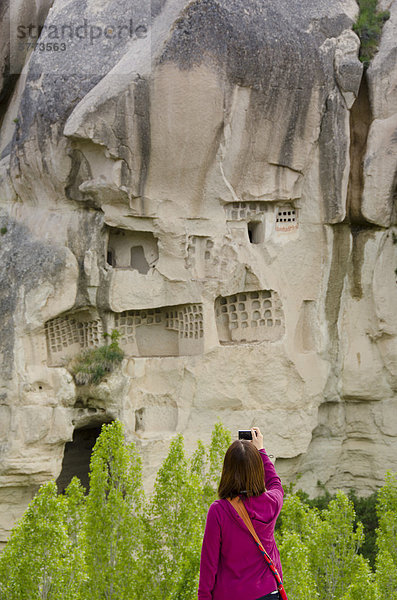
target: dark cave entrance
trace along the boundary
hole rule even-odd
[[[248,233],[248,237],[251,244],[259,244],[264,241],[264,237],[263,222],[251,221],[247,225]]]
[[[366,225],[367,221],[363,216],[361,210],[362,197],[364,186],[364,162],[366,154],[369,130],[373,119],[369,93],[367,76],[364,72],[357,97],[350,110],[350,169],[347,196],[347,213],[346,218],[349,223],[353,225]]]
[[[77,476],[88,493],[89,487],[89,468],[92,451],[97,439],[101,432],[101,426],[96,425],[91,427],[86,427],[74,430],[73,441],[65,443],[65,447],[61,473],[56,481],[59,493],[63,493],[74,476]]]

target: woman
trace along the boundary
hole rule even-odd
[[[273,465],[263,448],[263,436],[258,427],[253,427],[252,432],[252,441],[240,440],[233,442],[226,453],[218,493],[220,499],[214,502],[209,508],[202,548],[198,600],[277,600],[279,596],[275,579],[251,534],[241,518],[228,500],[240,496],[261,542],[282,576],[279,553],[274,538],[274,527],[283,503],[283,488]]]

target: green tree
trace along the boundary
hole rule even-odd
[[[80,598],[79,592],[81,591],[87,576],[86,572],[85,549],[85,516],[86,514],[85,491],[77,477],[73,477],[65,491],[64,502],[66,507],[65,514],[65,525],[69,540],[69,558],[72,568],[69,573],[69,579],[66,583],[66,590],[76,588],[76,597]],[[67,592],[63,594],[60,598],[68,598]]]
[[[390,17],[389,11],[378,11],[378,0],[358,0],[360,10],[358,18],[353,27],[353,29],[360,38],[361,44],[359,55],[360,59],[364,64],[366,69],[377,51],[381,36],[383,25]]]
[[[148,508],[146,536],[146,555],[144,575],[146,586],[141,598],[146,600],[189,600],[196,597],[202,537],[203,533],[201,496],[202,492],[201,482],[197,474],[192,472],[184,451],[183,436],[179,435],[171,441],[169,453],[157,475],[153,497]]]
[[[321,511],[302,502],[297,495],[287,496],[282,512],[281,527],[278,534],[283,565],[286,564],[285,581],[287,592],[291,586],[294,592],[290,599],[300,598],[299,585],[306,586],[307,594],[311,585],[314,592],[318,592],[320,600],[331,600],[335,599],[354,600],[365,593],[367,598],[372,598],[376,592],[368,561],[357,553],[363,541],[363,531],[360,523],[355,527],[355,516],[353,504],[343,492],[337,492],[334,500],[329,501],[328,508]],[[294,555],[302,557],[303,563],[308,559],[308,568],[300,574],[300,562],[291,560]],[[313,577],[315,584],[310,581]]]
[[[385,600],[395,600],[397,597],[397,475],[389,472],[386,475],[386,483],[378,492],[377,512],[379,520],[379,526],[377,530],[377,538],[376,543],[378,548],[378,552],[376,560],[376,579],[380,597]]]
[[[365,537],[363,544],[360,549],[360,552],[364,557],[368,559],[371,567],[373,569],[375,565],[376,549],[376,530],[378,526],[378,520],[376,511],[377,495],[377,491],[366,497],[359,497],[354,490],[350,490],[348,495],[349,499],[353,502],[356,514],[356,522],[359,521],[363,524]]]
[[[93,450],[90,467],[90,489],[87,499],[87,507],[85,527],[85,551],[88,577],[85,588],[85,598],[92,600],[133,600],[140,597],[139,590],[143,580],[139,572],[143,549],[143,529],[141,513],[144,500],[142,481],[141,460],[133,444],[126,446],[122,424],[117,421],[109,425],[104,426]]]
[[[345,594],[340,600],[378,600],[376,585],[374,579],[374,574],[371,569],[368,561],[362,555],[357,555],[355,558],[354,567],[354,571],[351,583],[349,585]]]
[[[217,492],[225,454],[231,443],[231,433],[221,422],[217,422],[212,432],[209,447],[207,447],[199,440],[197,448],[191,459],[191,472],[199,477],[201,483],[202,493],[202,519],[204,524],[210,504],[217,499]]]
[[[378,526],[378,521],[376,512],[377,492],[365,497],[358,496],[354,489],[350,489],[347,497],[353,502],[355,513],[355,527],[359,521],[363,524],[365,539],[359,551],[364,557],[368,559],[372,569],[375,565],[376,549],[376,530]],[[309,498],[308,494],[299,489],[295,492],[305,503],[320,510],[326,509],[331,501],[336,498],[336,494],[330,494],[325,485],[319,481],[316,483],[323,493],[315,498]],[[295,484],[290,484],[290,494],[295,489]],[[281,524],[281,518],[278,523],[278,528]]]
[[[276,540],[279,547],[285,587],[290,600],[304,600],[309,597],[318,598],[317,584],[314,577],[310,554],[310,547],[311,539],[315,534],[321,523],[319,509],[312,508],[297,495],[291,493],[286,495],[282,511],[279,520],[280,524],[276,533]]]
[[[302,540],[299,534],[293,531],[291,532],[286,531],[282,537],[279,547],[281,561],[283,572],[283,578],[288,595],[289,600],[306,600],[309,598],[312,600],[318,598],[317,586],[310,566],[309,553],[309,548]]]
[[[0,558],[0,597],[4,600],[77,600],[84,575],[83,559],[75,537],[70,532],[77,527],[73,522],[71,506],[77,503],[77,496],[81,494],[76,485],[70,491],[68,497],[58,496],[55,482],[51,482],[42,486],[15,528],[7,545]]]
[[[357,586],[362,577],[362,571],[365,560],[357,554],[363,542],[363,528],[360,522],[354,528],[355,514],[353,504],[344,493],[338,491],[335,500],[331,501],[328,508],[322,511],[320,524],[309,543],[312,568],[313,572],[321,598],[329,600],[343,598],[351,586]]]

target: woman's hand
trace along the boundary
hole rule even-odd
[[[252,429],[251,427],[252,437],[252,442],[257,449],[259,450],[263,449],[263,436],[260,431],[261,430],[257,427],[253,427]]]

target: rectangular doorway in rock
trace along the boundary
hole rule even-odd
[[[114,268],[121,269],[129,269],[136,270],[140,273],[147,274],[152,267],[157,263],[159,257],[157,240],[151,232],[141,231],[135,231],[113,228],[108,228],[107,263]]]
[[[239,202],[228,203],[225,207],[226,217],[229,222],[246,222],[246,228],[248,239],[251,244],[260,244],[264,242],[265,238],[266,215],[271,207],[270,201],[241,201]]]
[[[248,238],[251,244],[261,244],[264,240],[264,223],[260,221],[250,221],[247,225]]]
[[[88,427],[74,430],[73,441],[65,443],[65,447],[61,473],[56,481],[59,493],[63,493],[71,481],[74,476],[78,477],[85,488],[89,492],[89,468],[92,451],[97,439],[101,432],[101,426],[97,425],[93,427]]]

